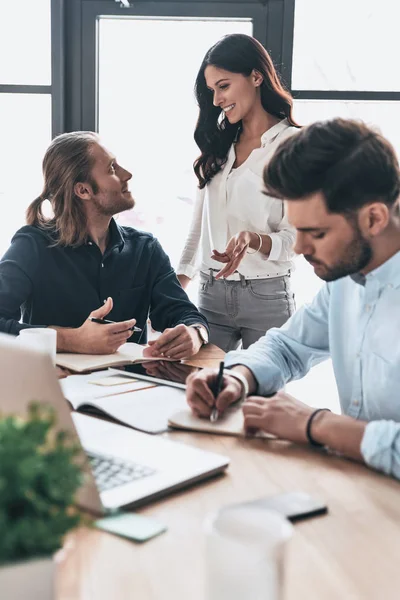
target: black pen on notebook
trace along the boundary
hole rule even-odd
[[[214,398],[216,399],[221,391],[222,387],[223,376],[224,368],[224,363],[225,362],[221,361],[219,366],[219,370],[214,388]],[[215,422],[217,421],[219,415],[218,410],[215,405],[211,411],[210,418],[210,422],[214,423]]]
[[[115,321],[104,319],[93,317],[89,317],[89,320],[95,323],[102,324],[112,324],[116,323]],[[135,326],[128,328],[134,331],[132,332],[140,332],[143,330],[142,329]]]

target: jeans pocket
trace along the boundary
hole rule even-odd
[[[277,279],[276,281],[272,280],[249,280],[248,284],[248,288],[251,295],[256,298],[262,300],[270,301],[287,299],[288,295],[285,287],[283,281]]]

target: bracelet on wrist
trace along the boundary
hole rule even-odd
[[[331,412],[330,409],[326,408],[319,408],[314,411],[309,417],[306,426],[306,433],[307,439],[310,445],[321,448],[325,446],[325,444],[322,444],[316,441],[312,436],[311,431],[311,427],[314,419],[318,413],[325,411]]]
[[[256,232],[253,232],[258,236],[259,240],[259,245],[257,249],[253,249],[253,251],[252,252],[248,250],[247,249],[247,254],[254,254],[259,252],[262,246],[262,242],[263,242],[262,238],[260,234]]]

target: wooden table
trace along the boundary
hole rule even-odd
[[[177,431],[165,434],[168,438],[227,455],[232,461],[226,474],[175,494],[138,510],[140,514],[152,516],[168,526],[167,532],[143,544],[136,544],[102,532],[86,529],[71,534],[70,540],[74,545],[59,570],[57,600],[205,600],[204,583],[204,539],[202,524],[206,514],[232,502],[245,501],[285,491],[301,490],[322,497],[328,505],[330,514],[295,524],[295,535],[289,545],[286,560],[286,581],[285,600],[398,600],[400,596],[400,484],[359,464],[315,450],[283,442],[263,440],[250,440]]]
[[[189,365],[196,366],[203,368],[208,367],[218,367],[220,361],[224,359],[225,353],[218,347],[212,344],[208,344],[201,347],[200,351],[195,355],[191,358],[183,361],[185,363]]]

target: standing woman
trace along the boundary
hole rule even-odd
[[[283,202],[264,195],[262,179],[263,169],[280,142],[297,131],[292,115],[292,98],[282,85],[269,55],[257,40],[244,34],[232,34],[224,37],[207,52],[196,79],[195,92],[200,111],[194,137],[202,153],[193,165],[199,184],[192,225],[176,272],[184,289],[200,268],[199,310],[208,319],[210,327],[210,341],[226,351],[236,349],[240,343],[246,348],[260,338],[269,328],[282,325],[294,311],[294,298],[290,288],[290,272],[292,265],[295,232],[286,219]]]

